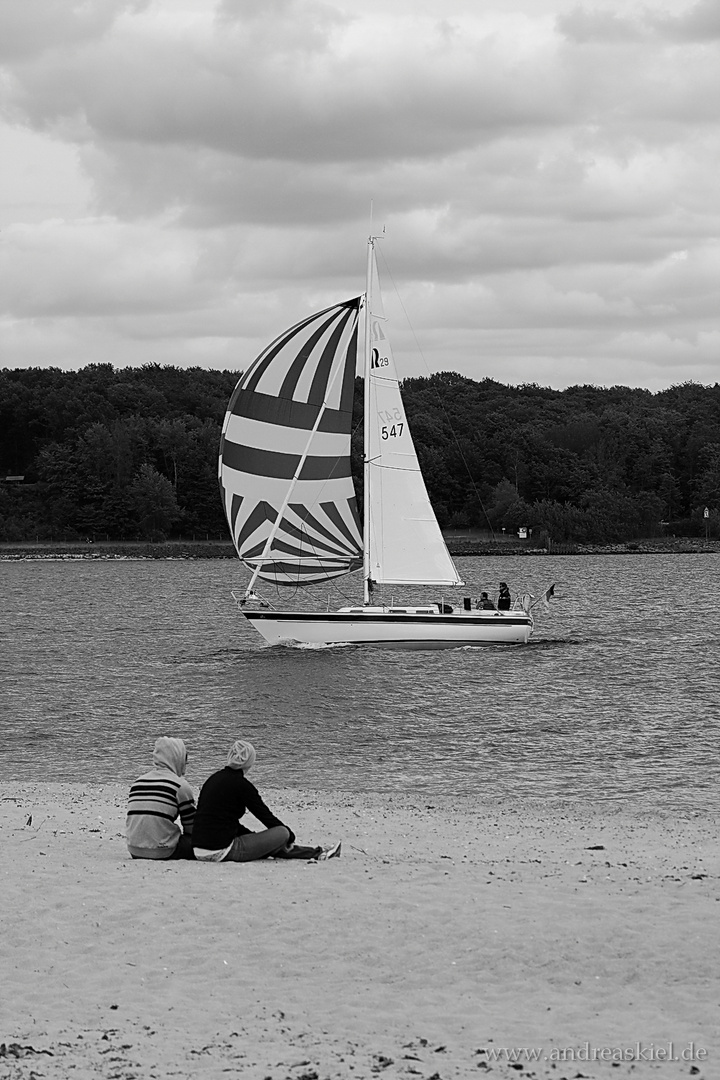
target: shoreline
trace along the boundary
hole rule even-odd
[[[629,813],[619,806],[516,806],[509,800],[479,806],[470,799],[268,789],[264,794],[273,810],[296,829],[300,843],[343,841],[343,858],[319,864],[274,862],[219,866],[132,862],[123,843],[127,784],[12,782],[1,785],[5,935],[0,940],[0,962],[11,990],[2,1007],[3,1068],[10,1064],[13,1080],[89,1075],[198,1077],[240,1074],[254,1080],[318,1080],[385,1075],[390,1080],[455,1080],[484,1073],[503,1080],[521,1071],[500,1050],[541,1054],[521,1074],[541,1080],[568,1077],[688,1077],[710,1080],[717,1070],[717,1006],[720,978],[715,960],[717,907],[720,897],[719,815],[704,811]],[[670,1044],[706,1054],[675,1062],[644,1056]],[[589,1053],[634,1048],[635,1060],[592,1060]]]
[[[101,541],[88,543],[79,541],[63,543],[28,542],[24,543],[0,542],[0,561],[47,560],[166,560],[237,559],[234,547],[230,541],[170,541],[158,543]],[[550,548],[516,544],[509,541],[498,543],[454,536],[445,536],[450,556],[532,557],[583,555],[720,554],[720,539],[682,538],[640,540],[608,545],[578,544],[552,544]]]

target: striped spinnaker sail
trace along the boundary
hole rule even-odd
[[[354,489],[350,472],[350,443],[360,297],[316,313],[284,332],[260,354],[235,387],[224,422],[219,456],[219,482],[227,520],[239,557],[263,579],[281,585],[311,584],[346,574],[362,565],[362,543]]]

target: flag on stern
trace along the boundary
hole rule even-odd
[[[554,596],[555,587],[554,582],[544,593],[542,597],[543,608],[546,613],[549,612],[549,602],[551,597]]]

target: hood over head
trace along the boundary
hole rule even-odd
[[[156,740],[153,755],[153,762],[156,767],[166,768],[180,776],[185,775],[187,760],[187,751],[183,740],[170,737],[161,737]]]

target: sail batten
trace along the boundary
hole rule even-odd
[[[226,513],[239,557],[263,579],[283,586],[310,583],[345,574],[361,565],[360,528],[350,470],[350,440],[352,417],[352,390],[356,370],[359,297],[306,318],[280,335],[256,360],[239,381],[229,403],[221,440],[219,479]]]

